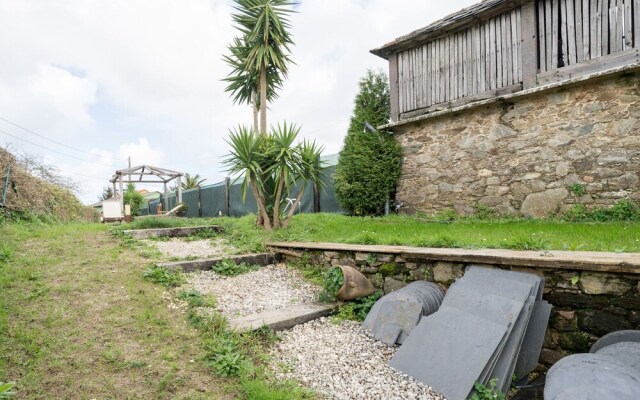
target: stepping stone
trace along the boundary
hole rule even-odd
[[[263,265],[261,266],[277,263],[279,260],[279,256],[274,253],[253,253],[255,254],[250,254],[231,256],[210,258],[195,260],[187,260],[172,262],[157,263],[156,265],[171,270],[179,270],[183,272],[187,272],[205,271],[210,270],[216,264],[227,259],[234,261],[237,265],[243,262],[253,265]]]
[[[640,330],[620,330],[608,334],[597,340],[591,348],[589,353],[594,353],[598,352],[598,350],[610,345],[620,342],[640,342]]]
[[[216,225],[210,226],[201,226],[183,227],[161,228],[131,230],[125,230],[124,233],[133,237],[136,239],[147,239],[153,237],[184,237],[193,235],[205,231],[213,230],[219,232],[223,231],[221,227]]]
[[[635,369],[640,374],[640,342],[619,342],[599,349],[596,353],[610,356],[623,362]]]
[[[229,327],[234,330],[241,332],[256,330],[264,326],[268,326],[275,331],[285,330],[321,317],[329,316],[337,310],[338,303],[305,303],[303,304],[294,305],[281,309],[267,311],[235,319],[229,320]]]

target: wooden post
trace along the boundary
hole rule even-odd
[[[522,5],[522,16],[522,63],[521,63],[523,83],[523,89],[531,88],[536,86],[538,58],[537,34],[536,29],[537,25],[535,7],[535,2],[531,1]]]
[[[119,181],[120,199],[120,203],[121,207],[120,208],[122,215],[124,215],[124,200],[123,181],[123,176],[121,175],[119,175]]]
[[[230,188],[230,178],[226,176],[225,181],[225,214],[230,217],[230,192],[229,194]]]
[[[390,95],[390,112],[391,120],[394,122],[399,120],[399,90],[398,67],[398,58],[397,54],[393,54],[389,56],[389,73]]]
[[[168,182],[164,181],[164,208],[165,212],[168,211],[169,211],[168,194],[167,187],[167,183]]]
[[[178,200],[177,198],[178,204],[180,204],[182,203],[182,194],[181,179],[182,175],[178,175],[177,180],[177,194]]]
[[[316,183],[313,183],[312,187],[313,193],[313,209],[314,213],[318,213],[321,212],[320,198],[320,194]]]

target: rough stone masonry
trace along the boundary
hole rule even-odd
[[[619,76],[583,82],[491,104],[408,123],[393,128],[402,149],[402,175],[399,181],[397,196],[410,209],[431,213],[451,207],[464,216],[472,213],[478,204],[494,208],[498,213],[542,217],[564,212],[574,204],[585,204],[588,208],[611,205],[622,199],[640,200],[639,182],[640,164],[640,72],[636,71]]]

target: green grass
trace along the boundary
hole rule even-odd
[[[182,218],[166,219],[182,226],[215,224],[223,226],[224,232],[220,235],[237,248],[237,253],[243,253],[263,251],[265,241],[300,241],[419,246],[417,247],[494,248],[533,250],[571,250],[625,252],[640,252],[640,222],[572,222],[557,220],[493,219],[456,219],[420,216],[403,216],[393,215],[382,218],[352,217],[333,214],[304,214],[295,216],[289,228],[271,232],[256,228],[254,223],[255,217],[251,215],[239,218],[186,219]]]

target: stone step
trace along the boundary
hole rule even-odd
[[[238,264],[244,262],[253,265],[259,265],[263,266],[279,262],[280,258],[278,254],[274,253],[257,253],[253,254],[230,256],[193,260],[185,260],[173,262],[156,263],[157,266],[166,268],[171,270],[175,270],[179,269],[183,272],[193,272],[210,270],[214,265],[228,258]]]
[[[213,230],[220,233],[223,229],[217,225],[211,225],[209,226],[197,226],[183,227],[161,228],[145,229],[129,230],[125,230],[124,233],[131,236],[136,239],[147,239],[153,237],[185,237],[197,234],[204,231]]]
[[[334,313],[337,309],[338,303],[317,303],[307,303],[295,305],[281,309],[267,311],[235,319],[229,321],[230,328],[240,332],[245,332],[259,329],[263,326],[267,326],[276,331],[289,329],[297,325],[305,323],[318,318],[328,316]]]

